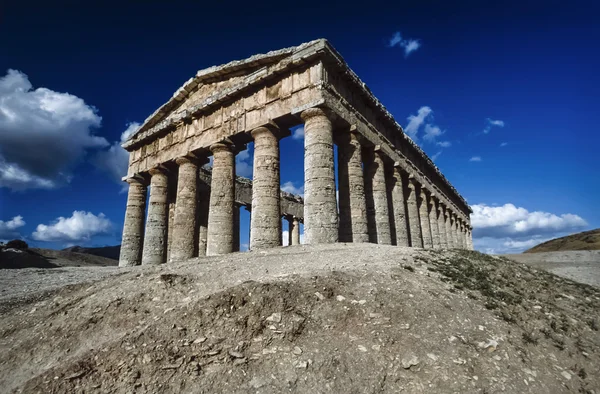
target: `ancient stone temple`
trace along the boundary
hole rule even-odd
[[[152,114],[122,146],[130,153],[128,173],[124,179],[129,185],[120,261],[122,266],[182,261],[196,256],[225,254],[239,250],[239,208],[250,210],[250,250],[272,248],[282,245],[281,219],[289,219],[290,244],[299,244],[299,224],[304,223],[304,243],[363,242],[429,248],[472,248],[470,207],[422,150],[406,136],[401,127],[328,42],[321,39],[297,46],[202,70],[176,91],[172,98]],[[304,123],[304,199],[280,191],[280,139],[290,136],[290,128]],[[235,156],[250,143],[254,144],[253,181],[235,177]],[[203,168],[211,155],[214,161],[211,171]],[[338,148],[338,163],[334,163],[334,145]]]

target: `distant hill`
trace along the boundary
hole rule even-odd
[[[115,246],[97,247],[89,248],[78,246],[74,246],[67,248],[63,249],[63,251],[88,254],[107,258],[115,260],[119,260],[120,250],[120,245]]]
[[[30,248],[25,250],[5,249],[0,249],[0,269],[42,268],[73,267],[89,267],[118,266],[118,261],[108,258],[91,254],[74,252],[69,250],[57,250],[34,248]]]
[[[525,251],[524,253],[535,253],[559,251],[580,250],[600,250],[600,228],[593,230],[587,231],[547,241]]]

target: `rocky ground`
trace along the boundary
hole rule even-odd
[[[429,251],[387,246],[339,244],[335,245],[290,247],[262,252],[240,253],[157,267],[125,269],[89,268],[103,271],[109,278],[48,290],[40,279],[38,291],[45,294],[29,303],[11,301],[23,295],[16,289],[0,300],[3,310],[0,321],[0,385],[4,392],[191,392],[276,393],[285,392],[381,392],[436,393],[469,392],[552,393],[569,392],[600,393],[600,334],[599,329],[600,291],[503,258],[465,251]],[[0,276],[15,270],[23,274],[0,282],[0,290],[19,287],[41,273],[29,269],[0,271]],[[79,276],[79,281],[96,280],[86,273]],[[55,275],[55,268],[42,275]],[[60,268],[69,272],[82,268]]]

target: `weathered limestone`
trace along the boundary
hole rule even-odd
[[[445,225],[448,248],[455,248],[454,239],[452,235],[452,215],[451,211],[447,208],[445,210]]]
[[[410,235],[411,246],[423,248],[423,240],[421,230],[420,218],[418,204],[418,199],[417,195],[418,185],[414,178],[409,177],[406,200],[408,220]]]
[[[437,208],[435,204],[435,197],[432,193],[431,195],[427,195],[427,203],[429,211],[430,227],[431,227],[432,239],[433,248],[438,249],[441,247],[440,240],[438,223],[437,212]]]
[[[468,228],[468,233],[467,238],[469,250],[474,250],[474,247],[472,237],[472,229],[473,229],[470,225]]]
[[[436,200],[438,219],[438,226],[440,241],[440,247],[444,249],[448,247],[447,235],[445,223],[445,209],[442,203]]]
[[[166,262],[168,221],[168,179],[167,172],[163,167],[158,167],[150,170],[151,179],[150,184],[150,194],[148,212],[142,258],[142,265],[158,265]]]
[[[176,160],[176,164],[179,166],[178,173],[177,194],[173,227],[173,239],[177,241],[171,243],[170,262],[184,261],[193,257],[197,246],[195,237],[196,221],[196,211],[198,198],[197,194],[198,172],[198,163],[195,158],[187,157],[181,157]]]
[[[297,217],[293,217],[291,224],[291,226],[289,232],[291,236],[291,240],[290,245],[300,245],[300,223],[298,218]]]
[[[463,249],[467,249],[466,238],[466,231],[465,224],[461,219],[460,224],[460,239],[461,245]]]
[[[393,168],[391,176],[389,180],[391,182],[388,186],[391,190],[391,206],[393,211],[390,216],[394,222],[395,236],[395,244],[398,246],[409,246],[409,241],[407,224],[405,203],[404,194],[404,188],[400,166],[396,165]]]
[[[254,139],[254,156],[252,202],[252,211],[250,249],[255,250],[275,247],[280,245],[281,232],[280,197],[280,175],[279,142],[272,129],[265,127],[260,127],[253,130],[251,134]]]
[[[305,242],[309,244],[334,243],[338,241],[338,220],[335,179],[332,125],[326,110],[319,108],[311,108],[302,112],[301,116],[304,121],[304,142],[305,146],[304,163],[305,184],[304,209],[304,220]]]
[[[419,214],[421,225],[421,230],[423,241],[423,246],[425,249],[429,249],[433,248],[433,243],[429,215],[429,210],[427,202],[427,194],[422,187],[419,191],[418,201],[419,207]]]
[[[381,152],[378,149],[365,151],[365,184],[367,211],[367,215],[369,227],[369,240],[374,243],[391,245],[391,238],[389,208],[387,198],[387,190],[384,164]]]
[[[144,241],[144,218],[146,206],[147,187],[145,180],[140,177],[131,177],[126,180],[129,186],[127,202],[119,261],[119,266],[133,266],[141,264],[142,254],[142,249]]]
[[[235,196],[235,157],[230,143],[225,142],[212,145],[210,148],[214,156],[211,186],[211,194],[208,223],[207,244],[207,256],[217,255],[229,253],[233,252],[233,215]]]
[[[453,212],[452,217],[452,232],[453,244],[455,248],[460,248],[461,246],[459,242],[458,231],[458,219],[457,215]]]
[[[338,140],[339,210],[339,242],[349,242],[360,243],[369,241],[367,221],[367,216],[365,196],[365,186],[363,174],[361,146],[354,132],[350,131],[338,133]]]

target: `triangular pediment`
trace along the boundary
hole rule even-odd
[[[196,110],[204,104],[216,100],[225,93],[229,92],[249,83],[262,74],[267,74],[271,68],[294,57],[295,53],[304,52],[308,48],[325,45],[326,40],[320,39],[295,46],[252,56],[246,59],[234,61],[218,66],[213,66],[199,71],[179,88],[168,101],[147,118],[137,132],[128,137],[128,141],[134,140],[137,136],[163,122],[170,123],[177,119],[184,117],[189,111]]]

